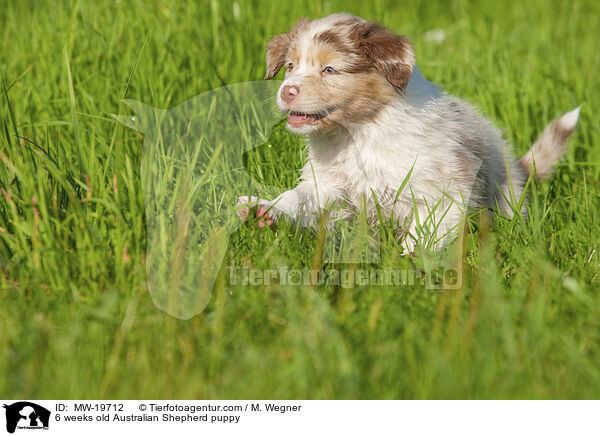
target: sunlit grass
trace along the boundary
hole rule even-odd
[[[0,397],[16,398],[593,398],[600,393],[600,225],[595,211],[600,210],[599,61],[597,46],[600,8],[594,1],[556,2],[373,2],[224,2],[125,1],[45,3],[10,1],[0,9],[0,189],[0,374]],[[500,126],[519,154],[524,153],[552,118],[583,103],[582,116],[566,157],[550,181],[529,186],[529,213],[525,224],[516,218],[477,222],[464,239],[463,287],[441,293],[418,283],[412,286],[229,286],[229,265],[266,269],[302,269],[320,265],[318,236],[283,223],[274,231],[242,226],[228,238],[227,253],[206,311],[185,322],[157,310],[147,288],[148,220],[141,184],[143,135],[118,123],[113,114],[134,114],[121,100],[127,98],[165,109],[222,85],[263,79],[264,44],[273,35],[284,31],[300,16],[316,17],[340,10],[375,19],[412,38],[422,72],[450,92],[471,101]],[[239,157],[257,181],[283,190],[294,186],[303,160],[302,141],[277,124],[265,144]],[[384,230],[380,265],[365,265],[365,269],[420,269],[419,260],[400,256],[400,244]],[[445,37],[441,43],[424,35],[441,28]]]

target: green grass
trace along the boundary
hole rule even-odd
[[[8,0],[0,9],[0,116],[0,375],[0,398],[597,398],[600,392],[600,223],[595,213],[600,209],[600,58],[600,7],[595,1],[416,2],[299,1],[259,2],[199,1],[89,1],[33,2]],[[316,17],[340,10],[375,19],[413,39],[421,71],[450,92],[471,101],[502,128],[519,154],[524,153],[550,119],[583,103],[582,116],[567,155],[550,181],[531,185],[528,221],[501,219],[490,228],[484,225],[466,238],[462,289],[441,292],[416,286],[229,286],[226,272],[218,278],[208,306],[201,314],[185,322],[156,309],[148,292],[146,266],[149,218],[142,198],[142,136],[116,122],[112,115],[133,113],[121,100],[133,99],[166,109],[213,88],[264,77],[264,42],[302,16]],[[275,231],[243,227],[230,236],[225,264],[267,269],[319,267],[318,237],[283,225]],[[277,125],[267,144],[246,155],[248,170],[260,181],[282,189],[294,186],[302,160],[302,142]],[[382,265],[367,268],[412,268],[412,260],[400,257],[398,243],[387,237],[382,247]],[[423,37],[431,29],[443,29],[447,37],[440,45]]]

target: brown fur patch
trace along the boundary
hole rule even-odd
[[[317,67],[322,68],[329,65],[334,65],[338,64],[345,63],[346,54],[335,49],[327,47],[328,48],[321,48],[315,52],[313,64]]]
[[[315,36],[316,41],[320,43],[324,44],[330,47],[341,54],[353,54],[356,52],[350,43],[339,33],[331,30],[328,30],[316,35]]]
[[[370,63],[383,74],[392,85],[403,90],[407,85],[411,75],[414,62],[414,53],[412,49],[412,45],[407,37],[395,34],[388,29],[383,27],[372,21],[356,24],[350,28],[349,35],[350,39],[353,40],[363,56],[364,61],[357,64],[357,70],[363,69]]]
[[[308,27],[309,23],[309,20],[305,18],[301,18],[298,22],[293,25],[289,32],[275,36],[267,45],[266,62],[266,72],[265,79],[272,79],[280,70],[284,66],[288,50],[291,43],[299,32]]]
[[[521,167],[529,174],[535,174],[538,180],[542,180],[550,176],[553,171],[553,167],[562,156],[569,138],[574,131],[576,124],[572,126],[566,126],[561,123],[561,116],[552,121],[545,129],[531,148],[518,162]]]

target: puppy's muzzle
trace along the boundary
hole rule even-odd
[[[286,85],[282,89],[280,94],[283,101],[288,104],[292,103],[295,98],[296,98],[300,91],[298,87]]]

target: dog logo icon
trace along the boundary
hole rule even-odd
[[[43,407],[31,402],[22,401],[7,405],[2,405],[6,410],[6,428],[9,433],[14,433],[16,429],[42,429],[47,430],[49,425],[50,411]]]

